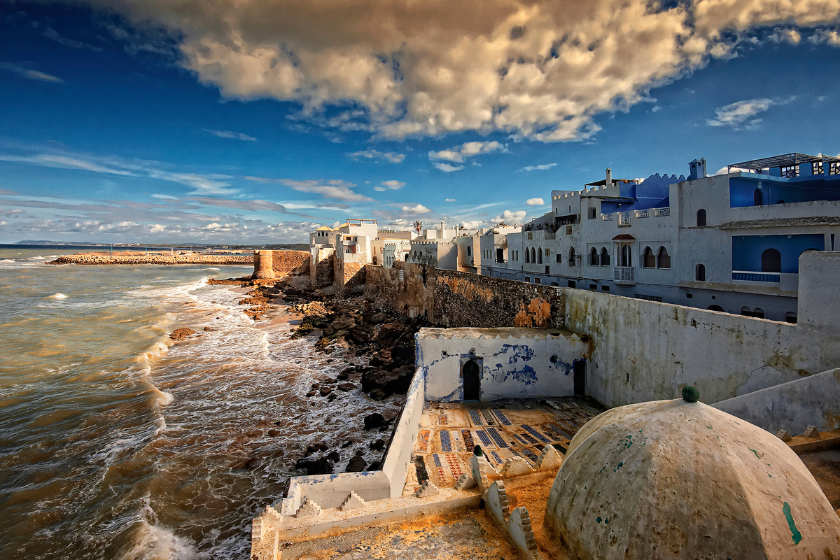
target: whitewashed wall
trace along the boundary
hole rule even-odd
[[[574,394],[573,365],[576,360],[584,359],[588,346],[577,335],[564,331],[553,331],[518,328],[499,328],[489,329],[459,328],[447,329],[425,328],[416,335],[416,355],[418,371],[424,372],[426,381],[425,396],[428,401],[463,401],[462,364],[472,358],[482,365],[480,376],[480,400],[486,402],[506,398],[533,398],[570,396]]]

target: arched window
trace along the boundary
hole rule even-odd
[[[709,310],[723,312],[724,310],[721,306],[717,305],[712,305],[707,308]]]
[[[600,262],[599,255],[597,249],[593,247],[590,252],[589,265],[592,266],[599,266],[599,260]]]
[[[576,266],[576,253],[573,247],[570,247],[569,252],[569,266],[572,267]]]
[[[755,308],[752,313],[752,316],[756,318],[764,318],[764,311],[760,308]]]
[[[697,211],[697,225],[698,227],[702,227],[706,226],[706,211],[705,209],[701,209]]]
[[[746,316],[750,316],[753,314],[752,313],[749,307],[745,306],[741,308],[740,314]]]
[[[656,264],[655,257],[651,247],[647,246],[643,252],[643,257],[642,264],[643,268],[655,268]]]
[[[662,269],[671,269],[671,263],[670,256],[667,250],[663,245],[659,249],[657,256],[657,268]]]
[[[797,314],[794,312],[787,312],[785,315],[785,321],[789,323],[796,324],[797,322]]]
[[[702,264],[697,264],[695,268],[695,280],[698,281],[705,281],[706,277],[705,272],[705,266]]]
[[[528,263],[530,263],[530,259],[529,252],[526,248],[525,262]]]
[[[758,188],[756,188],[754,192],[754,205],[757,206],[761,206],[763,202],[762,191]]]
[[[761,256],[761,272],[781,272],[781,254],[777,249],[769,248],[764,251]]]
[[[609,266],[610,264],[610,255],[606,247],[603,247],[601,251],[601,265],[604,266]]]
[[[535,248],[531,248],[531,261],[532,263],[536,263],[536,253]]]
[[[540,263],[541,265],[543,261],[542,254],[543,256],[542,250],[540,247],[537,251],[537,256],[539,265]]]
[[[630,245],[622,245],[621,250],[621,266],[626,267],[632,266],[632,250]]]

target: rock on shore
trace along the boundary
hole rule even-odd
[[[120,254],[110,255],[102,253],[78,253],[71,255],[65,255],[47,263],[56,265],[65,264],[92,265],[130,265],[145,264],[168,265],[191,264],[214,265],[246,265],[253,264],[254,260],[252,255],[216,255],[194,254],[175,255],[163,253],[143,254]]]

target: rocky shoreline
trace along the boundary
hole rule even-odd
[[[340,347],[349,358],[356,358],[357,364],[344,369],[334,378],[327,376],[312,384],[306,398],[322,401],[326,407],[341,393],[360,389],[373,400],[382,401],[394,395],[405,395],[413,378],[415,358],[414,340],[417,330],[430,324],[423,318],[410,319],[390,312],[373,309],[370,302],[362,298],[342,299],[311,289],[297,290],[285,282],[252,281],[247,277],[222,280],[210,279],[209,284],[252,288],[238,304],[250,306],[243,312],[256,321],[267,320],[270,310],[288,305],[288,311],[297,316],[297,328],[293,331],[292,338],[317,337],[314,348],[329,355]],[[346,442],[314,441],[296,461],[295,467],[309,474],[331,474],[342,450],[354,444],[353,439]],[[385,418],[378,412],[359,419],[365,431],[377,430],[383,436],[370,444],[370,450],[385,454],[398,417]],[[375,461],[368,465],[358,452],[347,465],[346,472],[381,470],[381,462]],[[182,327],[172,334],[173,340],[185,340],[201,334]]]
[[[82,265],[131,265],[144,264],[167,265],[197,264],[206,265],[253,265],[254,259],[252,255],[212,255],[194,254],[174,255],[166,253],[142,254],[119,254],[111,255],[103,253],[79,253],[61,256],[44,264],[57,265],[73,264]]]

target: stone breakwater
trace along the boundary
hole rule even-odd
[[[88,253],[80,253],[62,256],[45,264],[61,265],[66,264],[89,265],[132,265],[143,264],[166,265],[196,264],[207,265],[244,265],[253,264],[254,260],[253,255],[214,255],[192,254],[179,255],[161,254],[141,254],[115,255]]]

